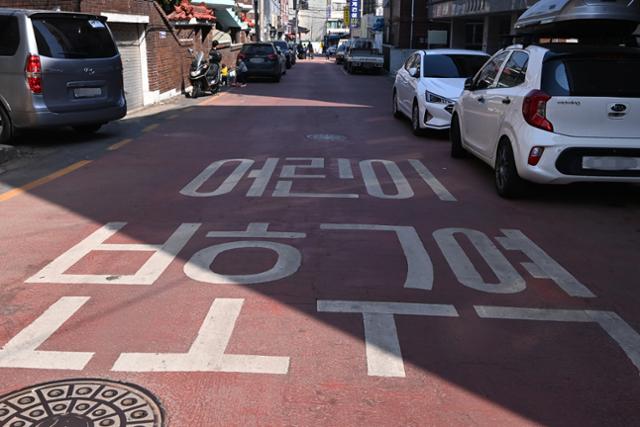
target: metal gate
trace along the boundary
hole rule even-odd
[[[143,106],[143,91],[142,72],[140,42],[140,36],[144,30],[143,25],[133,24],[110,23],[109,26],[114,36],[122,59],[125,96],[127,101],[128,111]]]

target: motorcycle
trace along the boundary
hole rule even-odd
[[[208,61],[205,60],[205,56],[203,52],[198,52],[194,57],[190,69],[189,77],[192,87],[191,98],[197,98],[208,91],[214,94],[220,89],[221,83],[221,76],[219,63],[221,59],[220,53],[216,51],[212,51]],[[193,51],[190,48],[190,51],[193,55]]]
[[[297,53],[298,59],[302,60],[306,59],[306,50],[299,45],[298,45],[297,49]]]

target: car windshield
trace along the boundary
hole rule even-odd
[[[552,96],[605,97],[640,97],[640,55],[632,54],[609,53],[596,55],[574,55],[570,57],[554,59],[546,62],[543,67],[542,82],[542,89]]]
[[[435,55],[424,55],[423,64],[424,76],[434,78],[466,78],[474,76],[487,60],[490,56],[480,55],[463,55],[441,54]]]
[[[272,45],[268,44],[251,44],[247,45],[243,45],[242,52],[249,55],[268,55],[274,53],[274,49]]]
[[[371,41],[359,40],[357,40],[351,43],[351,50],[354,51],[358,50],[359,51],[373,51],[373,45]]]
[[[96,19],[69,17],[50,17],[33,17],[32,20],[36,41],[40,55],[55,58],[103,58],[116,56],[118,52],[106,24],[100,20]]]

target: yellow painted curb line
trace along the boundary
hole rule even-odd
[[[0,202],[9,200],[30,190],[45,184],[70,173],[92,162],[91,160],[84,160],[75,163],[67,167],[57,171],[51,174],[31,182],[23,186],[4,193],[0,194]]]
[[[133,141],[133,139],[129,138],[123,140],[108,147],[107,150],[112,151],[116,150],[129,143]]]

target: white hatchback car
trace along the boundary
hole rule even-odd
[[[397,117],[405,115],[411,118],[412,128],[415,134],[419,134],[422,129],[448,129],[451,121],[451,115],[455,102],[463,91],[465,80],[474,75],[490,57],[486,53],[478,51],[445,49],[415,51],[405,62],[396,75],[393,91],[393,114]]]
[[[478,73],[465,84],[465,90],[454,109],[451,128],[451,156],[460,158],[468,151],[494,168],[497,192],[504,197],[516,197],[523,194],[526,181],[541,183],[567,183],[583,181],[640,182],[640,49],[625,47],[590,47],[577,44],[515,46],[497,52]]]

